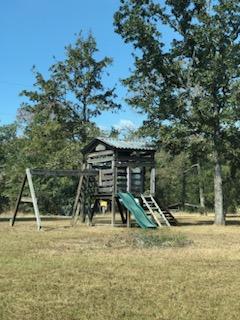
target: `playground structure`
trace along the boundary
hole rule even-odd
[[[13,216],[11,220],[12,227],[15,223],[16,219],[19,209],[20,203],[31,203],[33,206],[35,216],[38,230],[40,230],[42,226],[41,221],[36,193],[33,182],[33,176],[52,177],[80,177],[84,176],[91,177],[95,177],[97,173],[89,170],[82,170],[84,171],[76,170],[58,170],[36,169],[31,169],[27,168],[24,177],[22,181],[21,187],[16,203],[13,213]],[[23,196],[24,189],[27,183],[28,184],[30,195],[30,197]]]
[[[31,202],[33,206],[38,228],[41,229],[41,221],[35,192],[32,179],[33,175],[56,176],[79,176],[79,181],[75,199],[71,216],[72,218],[72,225],[76,224],[80,216],[83,222],[87,216],[91,225],[93,217],[101,201],[108,201],[111,205],[111,226],[117,226],[116,219],[117,206],[121,217],[122,225],[131,226],[131,214],[133,215],[138,225],[143,228],[156,228],[164,225],[169,226],[176,224],[176,220],[168,210],[162,210],[155,199],[155,149],[145,143],[139,141],[135,142],[129,142],[106,138],[94,138],[82,151],[85,160],[82,170],[33,170],[27,169],[16,204],[11,223],[13,227],[18,211],[21,202]],[[30,191],[31,198],[22,197],[23,190],[27,180]]]

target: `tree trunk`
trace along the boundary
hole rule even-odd
[[[84,145],[86,144],[87,140],[87,131],[86,127],[87,121],[87,107],[85,101],[83,104],[83,127],[84,125],[83,130],[84,128],[82,135],[82,141]]]
[[[185,208],[186,192],[186,180],[185,167],[183,167],[182,172],[182,183],[181,198],[181,205],[183,211]]]
[[[225,225],[225,218],[223,208],[223,201],[222,182],[222,176],[221,165],[218,151],[215,151],[214,154],[215,165],[214,176],[214,191],[215,201],[214,205],[215,209],[215,224],[218,225]]]
[[[205,205],[205,200],[203,184],[201,170],[201,166],[199,162],[197,164],[198,179],[199,183],[199,198],[201,214],[206,214]]]

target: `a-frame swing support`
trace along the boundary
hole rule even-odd
[[[10,221],[12,227],[16,220],[16,219],[20,204],[25,202],[32,203],[37,224],[37,228],[39,231],[42,227],[40,215],[38,205],[36,194],[33,183],[32,176],[36,175],[37,176],[43,176],[64,177],[68,176],[69,177],[73,177],[73,176],[82,178],[88,176],[96,176],[97,172],[95,170],[91,170],[83,168],[83,170],[63,170],[31,169],[27,168],[22,182],[20,192],[18,196],[14,210],[12,219]],[[23,197],[23,193],[26,183],[28,182],[29,189],[31,197]],[[76,199],[79,200],[78,189]],[[75,201],[75,205],[79,206],[79,203]]]
[[[19,207],[20,203],[23,202],[32,202],[34,210],[35,217],[36,217],[37,226],[38,232],[41,228],[41,220],[35,191],[32,179],[32,174],[30,169],[28,168],[27,167],[26,171],[21,187],[21,189],[18,197],[17,200],[13,215],[13,217],[11,221],[11,225],[13,226],[15,222]],[[30,190],[31,200],[25,201],[23,197],[22,196],[26,182],[28,182],[29,190]]]

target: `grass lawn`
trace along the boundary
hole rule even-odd
[[[34,222],[17,222],[15,228],[10,228],[8,222],[0,222],[0,320],[76,320],[136,319],[141,320],[162,319],[167,320],[180,319],[185,320],[206,319],[222,320],[239,319],[240,309],[240,222],[235,218],[236,223],[222,227],[215,227],[208,223],[202,224],[211,221],[212,217],[203,217],[191,215],[179,217],[180,225],[169,230],[143,231],[137,228],[112,228],[108,226],[89,227],[79,225],[70,229],[68,221],[45,222],[46,228],[38,233]],[[155,241],[144,242],[149,237]]]

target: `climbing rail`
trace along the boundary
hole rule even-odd
[[[143,202],[144,207],[151,215],[155,221],[158,225],[158,226],[162,226],[164,225],[169,227],[172,225],[176,225],[176,220],[170,212],[169,210],[162,210],[152,195],[145,195],[141,194],[141,198]]]

